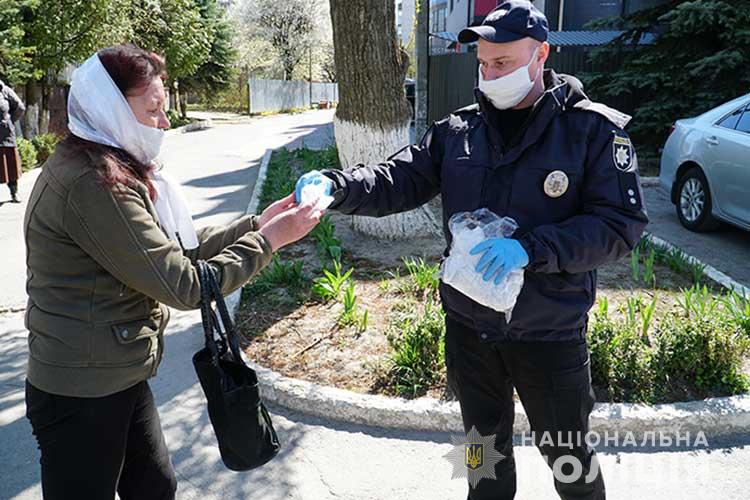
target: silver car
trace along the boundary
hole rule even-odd
[[[721,220],[750,231],[750,93],[731,101],[694,118],[679,120],[675,123],[661,155],[660,186],[670,194],[672,202],[676,205],[677,214],[682,225],[692,231],[706,231],[716,228]]]

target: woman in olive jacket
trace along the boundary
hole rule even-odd
[[[261,216],[244,216],[230,225],[193,231],[194,248],[186,250],[160,215],[153,160],[160,146],[159,129],[170,127],[164,111],[164,59],[132,46],[119,46],[101,50],[77,70],[92,75],[73,79],[69,107],[71,135],[58,146],[36,182],[28,204],[24,225],[28,268],[26,325],[29,331],[29,355],[26,390],[27,414],[41,450],[41,471],[44,496],[49,499],[113,499],[116,490],[122,500],[173,499],[177,487],[148,380],[155,375],[163,354],[163,336],[169,317],[169,307],[185,310],[199,308],[200,287],[195,264],[198,259],[206,260],[218,273],[223,294],[240,288],[270,261],[274,251],[305,236],[318,222],[322,212],[312,206],[295,204],[293,194],[269,207]],[[100,107],[85,104],[103,95],[109,101]],[[116,127],[118,106],[126,126]]]

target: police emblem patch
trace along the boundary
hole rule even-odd
[[[615,167],[619,170],[625,172],[629,171],[632,167],[634,163],[634,149],[632,143],[629,138],[620,136],[615,134],[613,142],[613,159]]]
[[[552,198],[557,198],[566,193],[569,186],[569,179],[565,172],[556,169],[547,176],[544,182],[544,191],[546,195]]]
[[[506,457],[496,449],[496,435],[482,436],[473,425],[466,437],[452,437],[453,447],[444,457],[450,461],[453,466],[452,478],[467,478],[471,487],[475,488],[482,479],[496,480],[495,465]]]

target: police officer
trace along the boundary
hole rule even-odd
[[[478,41],[479,81],[475,105],[463,108],[432,124],[419,144],[406,147],[383,163],[340,171],[311,172],[298,180],[297,193],[309,183],[324,184],[335,199],[332,208],[349,215],[381,216],[413,209],[442,194],[444,232],[450,249],[451,236],[447,223],[453,214],[485,207],[499,215],[512,217],[520,225],[513,238],[485,240],[473,250],[480,258],[476,270],[487,281],[498,282],[513,269],[525,269],[525,281],[509,323],[503,315],[476,302],[442,282],[440,292],[446,315],[446,361],[449,383],[459,400],[466,432],[474,426],[482,436],[496,435],[496,448],[504,457],[495,467],[496,480],[482,480],[468,491],[470,500],[512,499],[517,491],[513,453],[514,387],[526,412],[535,443],[554,472],[554,486],[562,499],[605,499],[605,487],[593,450],[586,443],[589,416],[594,404],[586,339],[587,314],[595,300],[597,266],[622,258],[636,245],[648,221],[642,200],[634,148],[623,129],[630,117],[587,98],[578,79],[543,69],[549,53],[547,20],[529,1],[511,0],[493,9],[481,26],[464,29],[458,36],[462,43]]]

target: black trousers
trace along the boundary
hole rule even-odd
[[[516,494],[516,464],[513,456],[514,386],[517,391],[529,421],[532,434],[524,438],[536,445],[552,470],[559,469],[553,482],[561,499],[605,500],[605,487],[593,449],[586,445],[585,437],[588,430],[588,419],[595,400],[591,385],[589,356],[585,339],[571,342],[520,342],[491,344],[480,342],[476,331],[448,318],[445,348],[448,382],[459,401],[466,433],[474,426],[481,436],[496,435],[495,448],[504,456],[495,467],[496,480],[481,479],[474,488],[469,486],[469,500],[511,500]],[[576,466],[580,466],[580,476],[576,472]]]
[[[17,194],[18,188],[18,181],[9,181],[8,184],[11,196],[15,196]]]
[[[26,381],[27,417],[30,421],[41,452],[41,470],[43,497],[47,500],[70,499],[83,500],[94,499],[99,500],[114,499],[116,491],[122,500],[174,500],[177,485],[151,390],[145,381],[125,390],[106,397],[94,398],[80,398],[55,395],[37,389]]]

